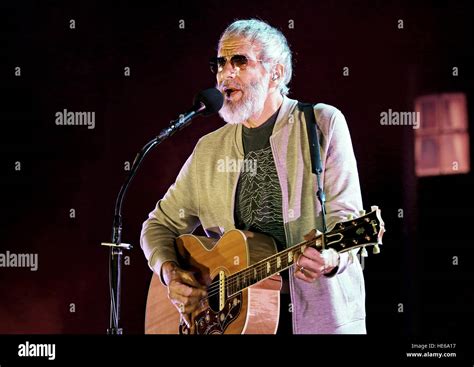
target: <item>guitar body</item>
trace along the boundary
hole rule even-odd
[[[342,253],[355,249],[362,248],[362,256],[367,256],[365,247],[373,246],[373,254],[379,253],[385,226],[377,206],[372,206],[370,213],[361,212],[361,216],[355,219],[351,214],[346,221],[337,223],[330,232],[317,234],[311,239],[296,244],[277,253],[274,240],[266,235],[246,231],[232,230],[227,232],[218,240],[190,235],[182,235],[176,239],[176,248],[181,268],[193,273],[197,281],[206,287],[208,296],[201,301],[199,309],[191,314],[189,327],[182,321],[178,311],[168,298],[168,292],[157,276],[153,275],[148,294],[145,323],[145,333],[153,334],[274,334],[278,327],[281,281],[280,272],[293,266],[307,247],[312,247],[319,251],[330,249]]]
[[[229,276],[247,268],[251,265],[276,253],[276,247],[273,239],[265,235],[246,231],[232,230],[227,232],[218,240],[187,234],[176,238],[176,246],[182,268],[193,272],[198,282],[208,287],[209,300],[202,302],[202,308],[191,315],[191,325],[189,329],[180,319],[180,314],[174,305],[169,301],[167,289],[156,274],[152,276],[146,307],[145,334],[275,334],[278,326],[280,300],[281,276],[275,275],[249,287],[236,294],[225,298],[225,304],[219,297],[219,280],[222,275]]]

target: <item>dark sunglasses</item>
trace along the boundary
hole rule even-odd
[[[230,58],[230,62],[233,68],[238,68],[244,71],[250,61],[262,62],[264,60],[252,60],[244,55],[240,55],[236,54],[238,55],[234,55]],[[209,62],[211,73],[216,74],[224,69],[225,65],[227,62],[227,57],[212,57]]]

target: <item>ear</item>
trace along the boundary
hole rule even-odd
[[[282,82],[282,81],[284,74],[284,66],[281,64],[276,64],[272,69],[271,73],[270,74],[270,88],[275,88],[279,86]]]

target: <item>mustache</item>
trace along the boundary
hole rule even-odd
[[[218,87],[218,89],[222,92],[224,92],[225,89],[237,89],[242,90],[244,86],[243,84],[230,81],[223,81]]]

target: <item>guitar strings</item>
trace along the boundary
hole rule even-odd
[[[225,281],[226,289],[235,288],[238,284],[240,289],[240,283],[245,283],[238,278],[243,275],[255,281],[255,272],[260,273],[259,275],[266,270],[268,266],[267,264],[270,263],[270,272],[267,271],[268,276],[263,275],[262,279],[254,283],[254,284],[271,276],[279,271],[272,271],[272,265],[276,266],[275,262],[279,261],[274,254],[271,259],[267,261],[263,260],[259,263],[255,264],[249,268],[241,270],[229,276]],[[304,246],[308,246],[312,247],[322,236],[320,236],[311,240],[298,244],[279,253],[280,257],[288,255],[294,248],[296,256],[301,254],[300,248]],[[204,299],[208,299],[213,296],[219,294],[220,290],[220,286],[219,281],[216,281],[207,288],[208,294]],[[352,229],[353,225],[347,227],[339,230],[336,233],[345,232]],[[288,266],[288,262],[286,262],[287,266],[283,266],[280,271],[284,270],[287,268],[291,267],[291,265]],[[232,292],[232,294],[249,287],[247,285],[236,292]]]
[[[249,277],[246,279],[251,279],[255,281],[255,271],[262,278],[253,284],[272,276],[267,274],[274,274],[278,272],[278,271],[282,271],[292,266],[293,264],[287,262],[286,265],[280,266],[280,269],[273,271],[273,268],[277,269],[277,264],[278,260],[275,258],[260,264],[252,266],[256,270],[248,269],[244,269],[244,270],[229,276],[229,278],[225,280],[226,289],[234,290],[236,288],[240,288],[240,283],[244,284],[247,283],[236,278],[244,273]],[[219,282],[215,281],[208,289],[208,296],[202,299],[206,299],[215,295],[219,294],[220,288]],[[230,293],[235,293],[248,287],[246,286],[242,288]],[[302,253],[296,249],[296,255],[300,255]],[[270,272],[268,272],[268,263],[270,263]]]
[[[225,281],[226,286],[229,287],[237,285],[239,283],[244,283],[244,280],[241,281],[237,278],[244,276],[248,279],[255,279],[255,273],[261,276],[263,281],[267,276],[268,272],[268,263],[270,264],[270,268],[277,268],[278,259],[274,258],[267,261],[260,263],[255,264],[249,268],[244,269],[229,276]],[[219,281],[215,281],[208,289],[209,290],[219,287]],[[280,266],[281,270],[283,270],[288,267],[292,264],[285,261],[288,266]],[[296,256],[301,254],[301,251],[298,249],[294,251]],[[262,272],[267,274],[262,276]],[[269,271],[272,273],[272,270]]]
[[[321,236],[294,246],[285,250],[278,254],[272,255],[271,259],[266,261],[262,260],[248,268],[239,271],[231,275],[224,281],[227,288],[234,287],[238,284],[244,282],[239,280],[239,277],[243,276],[249,279],[255,279],[255,272],[263,278],[258,281],[263,280],[271,275],[267,274],[274,274],[280,271],[282,271],[291,266],[288,261],[285,261],[287,266],[281,266],[277,271],[272,271],[273,266],[276,270],[278,261],[277,257],[282,257],[286,260],[290,252],[294,252],[293,257],[301,255],[301,247],[311,247],[317,243],[315,242],[323,237]],[[218,293],[219,289],[219,281],[215,281],[207,290],[212,292],[215,288]],[[267,271],[268,265],[270,262],[270,272]],[[268,273],[262,276],[262,272],[264,272]]]
[[[226,289],[233,289],[238,288],[238,290],[230,293],[237,293],[250,285],[241,288],[240,284],[246,284],[238,278],[244,275],[248,279],[255,279],[255,271],[262,278],[254,283],[254,284],[265,279],[278,272],[290,267],[292,264],[285,261],[287,266],[281,266],[278,270],[272,271],[272,268],[277,269],[277,264],[278,260],[275,253],[269,261],[262,260],[249,268],[244,269],[229,276],[225,281]],[[294,252],[293,257],[301,255],[301,248],[303,247],[313,246],[322,236],[321,236],[294,246],[279,253],[280,257],[284,257],[284,259],[288,259],[287,255],[291,252]],[[202,299],[207,299],[220,293],[220,286],[219,281],[214,281],[207,290],[209,294]],[[268,272],[268,262],[270,265],[270,272]]]

